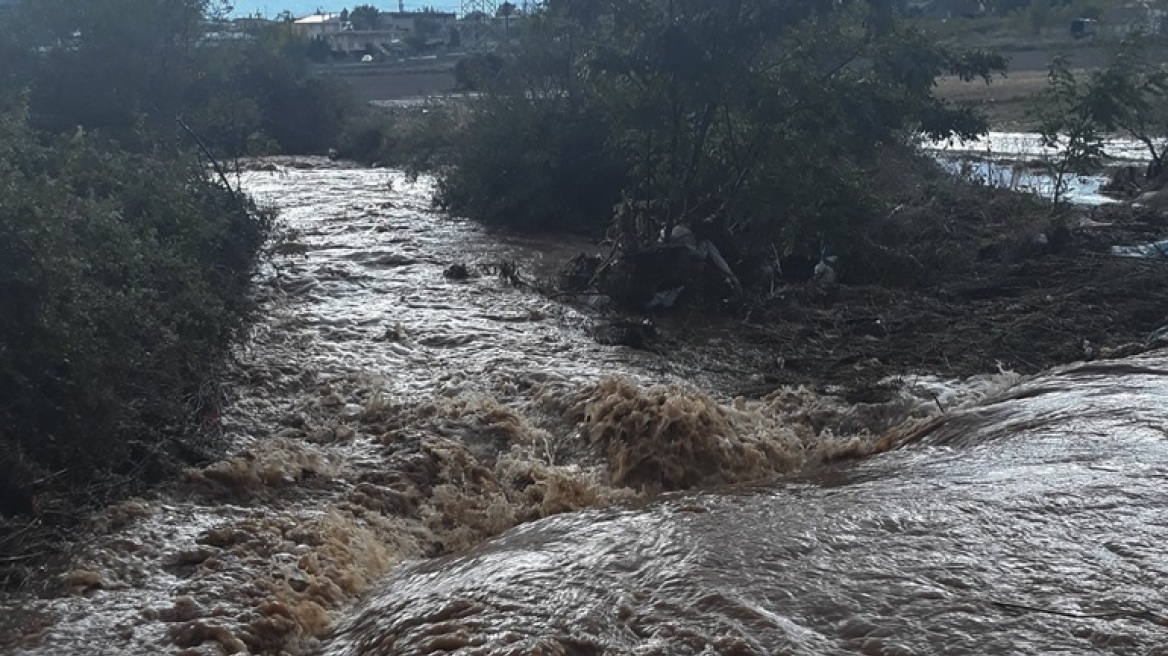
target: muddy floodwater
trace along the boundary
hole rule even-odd
[[[543,297],[506,275],[517,261],[521,280],[573,254],[572,246],[496,236],[430,209],[431,182],[312,160],[270,163],[241,177],[246,190],[279,209],[307,252],[278,259],[260,280],[266,316],[240,353],[221,427],[229,454],[152,494],[105,509],[80,528],[68,571],[50,587],[0,597],[0,652],[16,654],[309,654],[380,656],[394,654],[1168,654],[1168,354],[1075,365],[1027,378],[1000,371],[965,380],[943,380],[924,373],[889,382],[900,391],[882,403],[852,404],[801,388],[782,388],[762,398],[732,398],[741,374],[705,362],[599,343],[591,337],[596,312]]]
[[[1042,376],[928,427],[913,445],[801,480],[738,494],[698,494],[672,498],[643,507],[558,516],[514,530],[468,553],[403,567],[378,588],[327,654],[531,653],[552,654],[1168,654],[1168,560],[1162,550],[1168,535],[1168,450],[1165,439],[1168,386],[1162,358],[1068,369]]]

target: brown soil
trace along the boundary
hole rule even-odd
[[[626,344],[661,352],[670,369],[703,387],[731,395],[761,396],[783,385],[805,385],[819,391],[841,392],[850,402],[880,401],[891,386],[880,381],[926,374],[959,377],[1009,370],[1025,374],[1080,360],[1121,356],[1146,350],[1148,335],[1168,322],[1168,262],[1114,257],[1109,253],[1112,244],[1136,244],[1168,238],[1168,216],[1113,207],[1082,215],[1061,243],[1009,261],[987,257],[956,276],[913,288],[844,284],[825,286],[812,283],[787,284],[745,317],[715,317],[694,308],[651,317],[655,329],[648,336],[641,330]],[[610,325],[640,326],[643,316],[612,318]]]

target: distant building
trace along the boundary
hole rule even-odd
[[[342,32],[343,25],[339,14],[313,14],[293,21],[295,28],[310,38],[321,38]]]
[[[429,26],[428,32],[440,32],[444,33],[452,26],[456,24],[456,14],[444,12],[381,12],[378,17],[380,29],[405,34],[412,34],[417,32],[424,26]]]

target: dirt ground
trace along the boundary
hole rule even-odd
[[[1005,77],[998,77],[988,84],[981,82],[966,83],[955,77],[945,77],[938,80],[937,95],[953,103],[972,103],[986,115],[993,129],[1005,131],[1022,131],[1034,128],[1034,122],[1027,115],[1033,96],[1045,87],[1048,81],[1046,71],[1012,71]],[[1077,74],[1085,72],[1080,69]]]
[[[902,288],[867,285],[796,283],[786,285],[744,317],[712,317],[700,311],[683,309],[662,315],[609,316],[608,325],[625,326],[653,322],[649,336],[634,345],[661,353],[675,369],[701,386],[729,395],[759,397],[783,385],[804,385],[821,392],[839,393],[852,402],[882,401],[890,390],[889,379],[926,375],[961,377],[1007,370],[1028,374],[1069,362],[1134,354],[1155,346],[1147,341],[1151,333],[1168,323],[1168,261],[1121,258],[1109,254],[1112,244],[1138,244],[1168,238],[1168,215],[1117,208],[1083,211],[1064,242],[1010,263],[988,258],[967,274],[924,287]]]
[[[1001,52],[1009,59],[1009,67],[1005,76],[996,76],[989,84],[979,81],[967,83],[952,75],[938,79],[937,95],[951,102],[972,103],[985,113],[994,129],[1011,131],[1033,129],[1034,123],[1026,116],[1032,97],[1047,85],[1049,63],[1059,53],[1049,50],[1038,50],[1006,51]],[[1106,52],[1098,48],[1086,48],[1067,52],[1069,64],[1077,76],[1082,77],[1106,62]]]

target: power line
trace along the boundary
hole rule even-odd
[[[463,16],[476,12],[481,12],[489,16],[494,16],[497,10],[497,0],[462,0],[461,10]]]

